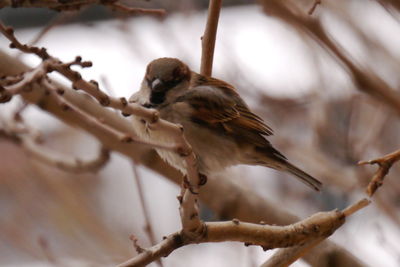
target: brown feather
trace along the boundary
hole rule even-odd
[[[269,136],[273,134],[272,129],[264,123],[264,121],[258,116],[250,111],[248,107],[240,97],[233,86],[223,81],[213,78],[207,78],[201,75],[192,72],[191,84],[190,88],[198,88],[204,86],[211,87],[215,94],[215,98],[207,103],[204,102],[204,97],[202,97],[200,92],[194,92],[191,98],[186,100],[194,107],[196,111],[193,115],[194,121],[202,121],[208,124],[214,124],[214,127],[221,126],[218,124],[223,123],[222,127],[228,132],[235,132],[235,129],[242,129],[242,131],[251,131],[252,134]],[[264,145],[269,142],[264,139],[261,143]],[[260,143],[260,139],[257,136],[258,143]]]

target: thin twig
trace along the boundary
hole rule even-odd
[[[154,147],[166,149],[173,149],[173,147],[156,144],[148,143],[150,142],[143,141],[133,136],[128,135],[113,128],[103,122],[101,118],[97,118],[88,114],[76,106],[69,102],[63,97],[63,91],[58,90],[49,80],[43,79],[42,83],[44,87],[48,89],[48,91],[54,98],[60,106],[64,111],[72,111],[82,119],[95,128],[99,128],[105,131],[114,136],[123,143],[128,143],[133,142]]]
[[[86,120],[90,125],[108,132],[116,137],[120,142],[127,143],[133,142],[157,148],[175,151],[186,151],[191,148],[185,146],[177,145],[151,143],[147,141],[141,140],[135,136],[120,132],[104,123],[100,118],[89,115],[62,97],[64,90],[57,88],[51,83],[46,74],[52,70],[56,70],[73,80],[77,79],[77,83],[85,85],[88,92],[94,94],[98,97],[99,101],[105,101],[108,103],[109,99],[107,95],[102,93],[95,94],[98,90],[97,83],[83,81],[79,73],[71,70],[70,66],[74,64],[85,66],[89,65],[88,62],[81,62],[78,57],[72,62],[64,64],[57,59],[50,56],[45,50],[20,44],[17,40],[16,47],[37,54],[46,58],[40,65],[32,70],[27,72],[22,75],[22,79],[18,79],[16,83],[5,86],[0,88],[0,99],[4,102],[9,101],[13,95],[26,91],[32,90],[32,85],[37,82],[48,89],[48,93],[51,93],[64,111],[72,110],[82,118]],[[124,99],[110,98],[115,106],[121,107],[124,110],[138,110],[140,114],[144,111],[148,118],[152,118],[156,112],[148,110],[136,105],[132,108],[133,104],[127,105],[127,108],[124,108]],[[180,128],[177,125],[164,121],[165,126],[171,131],[175,130],[181,132]],[[0,32],[3,26],[0,22]]]
[[[133,236],[135,235],[130,235],[130,237],[129,237],[133,244],[134,249],[135,249],[138,254],[142,253],[146,250],[144,249],[139,245],[137,237]]]
[[[48,165],[53,166],[61,170],[74,173],[96,172],[104,166],[108,162],[110,153],[108,149],[101,148],[97,156],[93,160],[86,161],[79,159],[68,159],[64,156],[58,156],[53,153],[38,146],[33,140],[29,139],[23,139],[23,147],[27,152],[31,156],[36,159]]]
[[[111,10],[116,11],[122,12],[126,14],[133,15],[145,15],[143,14],[150,15],[154,15],[162,18],[166,15],[166,11],[163,9],[147,9],[143,8],[129,7],[125,5],[121,4],[117,2],[114,2],[110,4],[106,4],[107,6],[111,8]]]
[[[151,15],[161,17],[165,16],[166,12],[162,9],[150,9],[130,7],[120,3],[118,0],[79,0],[57,1],[56,0],[50,1],[42,1],[20,0],[17,1],[13,0],[2,0],[0,3],[0,9],[6,7],[11,7],[15,8],[24,7],[33,8],[31,7],[40,8],[47,8],[59,11],[77,11],[83,8],[88,7],[94,5],[102,5],[108,7],[112,10],[122,12],[126,14],[133,15]]]
[[[345,216],[347,217],[353,214],[361,209],[362,209],[370,204],[372,202],[369,200],[364,198],[364,199],[361,200],[351,205],[342,211],[344,215]]]
[[[366,190],[366,193],[371,197],[382,184],[385,177],[389,172],[389,171],[393,164],[400,160],[400,149],[398,150],[393,152],[382,157],[373,160],[365,161],[361,161],[358,163],[359,165],[374,164],[378,164],[379,168],[378,169],[375,173]]]
[[[308,12],[309,15],[312,15],[317,7],[317,6],[321,4],[321,0],[314,0],[314,2],[312,6]]]
[[[96,172],[100,170],[108,162],[110,155],[110,151],[102,146],[97,156],[92,160],[86,161],[75,158],[70,158],[65,155],[59,155],[45,148],[38,143],[42,141],[42,135],[36,130],[24,124],[22,119],[16,120],[7,123],[3,122],[2,124],[1,135],[20,145],[30,156],[48,165],[53,166],[62,170],[75,173]]]
[[[78,15],[79,15],[82,10],[78,11],[80,12],[66,12],[60,13],[51,21],[43,28],[40,31],[35,37],[29,44],[30,46],[34,46],[35,45],[51,30],[57,26],[63,24],[74,17]]]
[[[144,192],[141,180],[141,177],[137,169],[136,163],[132,162],[131,165],[132,165],[133,175],[136,186],[138,193],[143,214],[145,223],[144,230],[147,235],[152,246],[156,245],[157,244],[155,235],[151,222],[149,214],[149,209],[143,193]],[[157,262],[161,267],[163,266],[161,259],[158,259]]]
[[[321,22],[309,16],[304,15],[300,12],[296,12],[296,8],[288,8],[284,2],[279,0],[260,0],[264,10],[267,15],[273,15],[284,22],[289,24],[299,31],[308,35],[331,53],[340,63],[344,65],[358,90],[362,91],[377,99],[397,112],[397,114],[400,114],[400,95],[397,90],[393,88],[385,81],[373,72],[354,62],[346,54],[335,42],[332,37],[327,34]]]
[[[59,267],[60,263],[57,260],[57,258],[51,250],[50,247],[49,241],[43,236],[39,236],[37,240],[39,247],[41,248],[46,259],[50,264],[55,266],[58,265]]]
[[[207,76],[212,76],[212,70],[214,53],[216,37],[219,17],[221,7],[222,3],[222,0],[210,0],[209,3],[208,14],[206,26],[204,33],[201,39],[202,43],[202,50],[201,59],[200,74]]]

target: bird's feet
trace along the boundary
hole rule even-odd
[[[188,189],[192,194],[197,195],[200,193],[194,191],[193,186],[191,185],[189,180],[188,179],[187,175],[184,175],[183,178],[183,187],[184,189]]]
[[[192,194],[199,194],[193,188],[193,187],[190,183],[190,182],[187,177],[187,175],[184,175],[183,178],[183,186],[184,188],[189,190]],[[203,174],[199,173],[199,181],[198,186],[202,186],[206,184],[207,180],[207,176]]]

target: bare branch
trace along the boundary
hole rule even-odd
[[[264,11],[267,15],[272,15],[291,25],[296,29],[308,35],[329,51],[340,63],[344,65],[357,88],[382,102],[400,114],[400,94],[382,79],[375,74],[350,60],[350,59],[324,30],[321,22],[309,16],[304,15],[293,7],[290,10],[283,1],[275,0],[260,0],[259,2],[262,4]]]
[[[78,12],[66,12],[60,13],[53,19],[42,29],[40,31],[30,43],[30,47],[35,45],[41,40],[42,40],[45,35],[52,29],[56,27],[57,26],[61,25],[70,20],[74,17],[80,14],[82,14],[80,13],[86,9],[83,9]]]
[[[133,15],[142,15],[146,14],[149,15],[153,15],[161,17],[163,17],[166,15],[166,11],[163,9],[149,9],[141,8],[129,7],[125,5],[119,3],[115,1],[110,4],[104,4],[110,7],[113,11],[117,11],[122,12],[126,14]]]
[[[295,246],[281,249],[277,252],[263,264],[262,263],[261,267],[284,267],[288,266],[306,254],[313,248],[319,244],[334,232],[330,232],[332,233],[327,236],[320,236],[310,240],[304,244],[299,246]],[[351,205],[342,211],[343,215],[347,217],[351,215],[370,204],[370,201],[366,199],[363,199]]]
[[[366,192],[370,197],[373,196],[377,189],[381,186],[382,186],[384,178],[389,172],[389,171],[393,164],[400,160],[400,150],[398,150],[379,158],[373,160],[365,161],[361,161],[357,164],[362,165],[371,164],[377,164],[379,167],[377,171],[375,173],[366,190]]]
[[[140,15],[144,14],[157,16],[162,18],[166,14],[165,10],[161,9],[149,9],[129,7],[118,2],[118,0],[70,0],[66,1],[52,0],[42,1],[20,0],[17,1],[13,0],[0,0],[0,9],[6,7],[10,7],[17,8],[21,7],[30,8],[47,8],[52,9],[58,11],[76,11],[80,10],[85,7],[93,5],[103,5],[110,8],[112,10],[126,13],[132,15]]]
[[[7,123],[3,122],[0,132],[0,136],[7,138],[20,145],[32,157],[48,165],[53,166],[62,170],[75,173],[92,172],[96,172],[104,166],[108,162],[110,153],[108,149],[102,147],[94,160],[85,161],[78,159],[69,158],[64,155],[58,155],[42,146],[37,142],[41,141],[41,135],[36,130],[32,129],[25,125],[19,127],[16,123]]]
[[[62,170],[75,173],[92,172],[96,172],[106,164],[110,158],[110,151],[102,146],[97,156],[93,160],[85,161],[78,159],[69,158],[64,155],[59,155],[47,149],[39,144],[42,140],[41,134],[36,130],[31,128],[23,123],[21,116],[17,121],[14,115],[14,120],[8,123],[4,122],[2,124],[1,135],[22,146],[23,149],[32,157],[48,165],[53,166]]]
[[[97,82],[93,81],[89,82],[83,80],[79,72],[70,69],[71,65],[78,65],[82,67],[90,67],[93,63],[86,61],[82,61],[81,57],[76,57],[74,61],[67,63],[63,63],[59,60],[49,55],[44,48],[33,47],[22,44],[15,38],[13,30],[4,26],[0,22],[0,30],[12,43],[13,47],[18,49],[23,52],[35,54],[42,58],[43,62],[37,67],[31,71],[22,74],[18,80],[14,83],[0,88],[6,89],[7,93],[3,93],[4,101],[8,99],[13,95],[18,94],[23,91],[27,91],[32,89],[32,84],[38,82],[48,90],[53,95],[64,111],[72,110],[91,125],[103,129],[111,134],[116,136],[120,142],[134,142],[155,147],[175,151],[179,153],[188,153],[191,149],[187,142],[180,138],[182,134],[181,126],[176,125],[163,120],[158,120],[158,112],[154,110],[150,110],[134,104],[129,104],[124,98],[118,99],[107,95],[99,90]],[[177,145],[168,145],[151,143],[146,141],[140,140],[135,136],[126,134],[118,131],[107,125],[98,117],[89,115],[63,98],[64,90],[56,88],[46,75],[52,71],[56,71],[63,75],[68,79],[72,81],[75,88],[81,88],[86,92],[96,98],[102,105],[109,106],[119,109],[126,114],[130,114],[134,113],[140,116],[145,116],[153,128],[162,128],[178,135],[177,139]]]
[[[133,142],[154,147],[168,149],[174,149],[174,147],[167,145],[155,144],[138,139],[136,136],[128,135],[113,128],[106,124],[102,119],[98,117],[92,116],[66,100],[62,95],[64,94],[63,90],[58,90],[48,79],[43,79],[42,84],[47,88],[49,93],[53,95],[57,102],[64,111],[71,111],[78,115],[82,120],[86,122],[93,127],[98,129],[100,128],[104,131],[108,132],[111,135],[115,136],[117,140],[118,140],[122,143],[128,143]]]
[[[137,169],[136,163],[133,162],[131,163],[133,172],[134,179],[137,189],[140,201],[140,205],[141,205],[145,223],[144,229],[152,246],[156,244],[156,239],[151,222],[148,209],[147,203],[144,196],[142,182],[141,183],[141,178]],[[131,236],[131,239],[134,243],[134,246],[139,254],[140,253],[137,248],[137,240],[135,237]],[[162,267],[163,265],[161,261],[161,259],[159,259],[157,263]],[[133,240],[132,237],[134,238]]]
[[[135,249],[138,254],[139,252],[139,254],[144,252],[146,250],[144,249],[138,244],[138,240],[137,237],[133,236],[135,235],[130,235],[130,240],[132,241],[133,245],[133,246]]]
[[[208,14],[206,26],[204,34],[201,39],[202,41],[202,50],[201,61],[200,74],[207,76],[212,76],[212,71],[214,52],[217,31],[219,16],[222,3],[222,0],[210,0],[209,3]]]
[[[300,258],[304,256],[306,254],[313,248],[319,244],[324,240],[327,238],[323,237],[318,237],[318,238],[303,245],[279,249],[276,253],[260,266],[263,267],[285,267],[289,266]]]
[[[189,238],[182,232],[175,233],[169,236],[163,241],[157,245],[147,249],[136,257],[121,264],[117,267],[130,267],[143,266],[163,256],[166,256],[176,249],[185,245],[196,243],[234,241],[242,242],[246,245],[256,245],[260,246],[265,250],[276,248],[283,248],[301,245],[311,242],[320,241],[334,233],[345,221],[346,217],[352,214],[351,212],[345,213],[345,211],[350,210],[355,211],[369,204],[368,200],[363,200],[342,211],[319,212],[313,215],[308,218],[294,224],[286,226],[279,226],[261,225],[241,222],[237,220],[233,220],[228,222],[209,222],[205,223],[206,231],[195,240]],[[304,254],[300,253],[296,254],[300,256]],[[355,205],[357,209],[353,208]]]
[[[45,48],[41,48],[41,49],[37,47],[25,45],[21,44],[15,36],[14,31],[11,27],[7,27],[0,23],[0,31],[5,37],[11,41],[10,48],[16,48],[25,53],[34,54],[35,54],[43,60],[49,58],[49,54],[47,52]]]
[[[196,157],[191,148],[184,135],[183,127],[159,118],[158,111],[145,108],[137,104],[128,103],[124,97],[119,99],[109,96],[100,90],[97,82],[93,81],[88,82],[82,78],[79,72],[72,70],[70,66],[77,65],[83,67],[88,67],[93,66],[91,62],[82,61],[81,57],[76,57],[74,61],[65,64],[56,58],[49,55],[44,48],[31,47],[20,43],[15,37],[12,29],[6,27],[0,23],[0,30],[12,43],[13,47],[28,53],[33,53],[41,57],[43,61],[41,65],[36,69],[22,76],[30,74],[34,78],[23,79],[16,84],[10,85],[6,87],[14,94],[21,92],[27,85],[37,82],[46,88],[50,94],[51,93],[62,108],[66,111],[70,110],[77,114],[82,120],[86,121],[95,127],[100,128],[110,134],[115,136],[122,142],[133,142],[173,151],[180,155],[185,162],[187,170],[188,186],[183,188],[180,204],[181,219],[184,232],[189,236],[193,235],[193,237],[204,231],[203,225],[199,218],[198,205],[198,197],[197,197],[200,181],[199,175],[197,170]],[[120,132],[99,119],[98,117],[91,116],[76,106],[66,100],[63,96],[64,90],[56,88],[45,74],[51,71],[56,71],[71,81],[74,89],[81,89],[98,100],[101,105],[106,106],[121,110],[124,115],[136,115],[147,122],[149,130],[154,131],[162,131],[173,137],[174,143],[170,145],[152,143],[140,140],[132,136]]]
[[[343,214],[347,217],[351,215],[369,205],[371,201],[367,199],[363,199],[351,205],[345,209],[343,210]]]
[[[312,6],[308,12],[309,15],[312,15],[317,7],[317,6],[321,4],[322,1],[320,0],[314,0],[314,2]]]
[[[110,155],[109,150],[105,148],[101,148],[97,156],[93,159],[88,161],[84,161],[80,159],[67,159],[64,155],[63,157],[57,156],[53,153],[47,150],[40,147],[32,140],[24,138],[22,143],[24,148],[29,155],[42,162],[48,165],[53,166],[60,169],[68,172],[77,173],[92,172],[96,172],[104,166],[108,162]]]

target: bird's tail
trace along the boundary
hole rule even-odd
[[[322,186],[322,183],[318,180],[305,172],[294,165],[287,161],[279,163],[281,170],[285,171],[293,175],[305,184],[317,191],[321,191],[320,190]]]
[[[260,147],[256,148],[257,151],[263,153],[261,154],[265,157],[264,160],[258,161],[257,163],[277,170],[287,172],[293,175],[306,185],[319,192],[322,187],[322,183],[318,180],[313,177],[294,165],[289,162],[286,157],[277,150],[271,146],[267,147]]]

